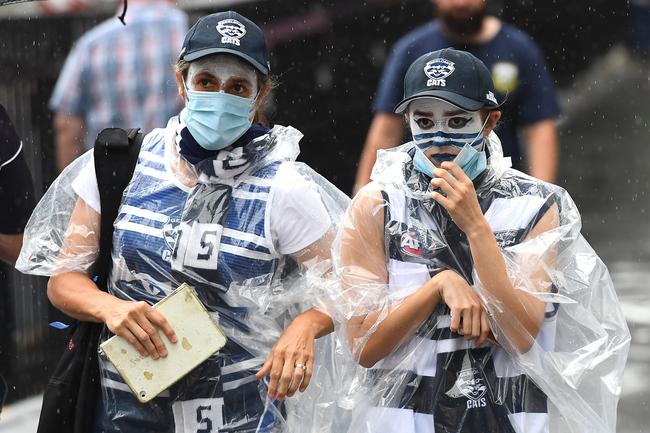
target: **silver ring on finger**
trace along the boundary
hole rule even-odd
[[[305,364],[300,363],[296,363],[295,366],[295,368],[299,368],[302,369],[303,373],[306,371],[307,367]]]

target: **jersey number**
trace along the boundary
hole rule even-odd
[[[223,429],[223,398],[199,398],[191,400],[179,401],[175,401],[172,405],[172,410],[174,418],[175,430],[177,432],[215,433]]]
[[[188,267],[203,269],[216,270],[218,263],[218,255],[223,229],[222,225],[207,223],[198,223],[194,222],[189,231],[189,237],[186,243],[181,241],[181,245],[186,248],[184,255],[184,265]],[[186,235],[183,232],[181,236]]]
[[[201,238],[200,245],[201,249],[205,250],[205,252],[199,252],[197,256],[197,260],[209,260],[212,256],[213,251],[215,247],[215,241],[219,240],[221,235],[220,231],[216,230],[210,230],[204,232]]]
[[[206,406],[198,406],[196,410],[196,417],[198,425],[197,433],[212,433],[212,420],[208,417],[208,413],[211,409],[210,405]]]

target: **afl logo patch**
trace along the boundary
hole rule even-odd
[[[216,28],[218,32],[222,35],[221,43],[226,44],[232,44],[240,47],[240,40],[246,33],[246,28],[242,23],[235,19],[227,19],[218,22]]]
[[[414,231],[408,231],[402,234],[400,242],[400,248],[402,252],[410,256],[417,257],[421,257],[423,253],[420,242],[418,238],[418,234]]]
[[[446,87],[446,79],[454,72],[455,68],[454,63],[446,59],[438,58],[429,61],[425,64],[424,71],[425,75],[430,79],[427,82],[427,86],[435,86]]]

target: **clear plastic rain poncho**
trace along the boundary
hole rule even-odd
[[[108,431],[167,431],[171,432],[224,431],[237,432],[288,431],[287,418],[292,412],[266,398],[266,386],[254,376],[284,329],[297,314],[322,303],[322,287],[307,282],[306,273],[314,272],[321,280],[331,272],[330,247],[349,199],[306,165],[295,162],[302,134],[293,128],[278,126],[239,149],[224,149],[217,158],[192,166],[179,156],[175,141],[181,124],[173,117],[167,127],[146,135],[134,174],[125,192],[115,224],[109,291],[118,298],[156,303],[182,283],[189,283],[228,338],[226,346],[149,403],[139,404],[110,362],[100,355],[103,408],[98,411],[99,423]],[[98,252],[99,204],[92,153],[88,152],[66,169],[43,197],[26,228],[24,246],[16,268],[24,272],[48,276],[70,271],[90,274]],[[329,336],[318,341],[313,383],[330,376],[334,338]],[[316,384],[303,396],[308,402],[329,400]],[[111,335],[105,327],[102,342]],[[304,422],[305,416],[296,416],[296,423]]]
[[[341,226],[335,251],[335,268],[342,287],[332,291],[331,312],[345,328],[340,340],[349,342],[352,355],[359,359],[374,332],[432,277],[445,270],[453,270],[469,283],[478,294],[488,315],[492,337],[478,348],[474,342],[450,330],[450,310],[441,300],[427,320],[370,369],[358,369],[349,389],[350,433],[464,433],[614,432],[620,384],[631,338],[606,267],[580,233],[581,225],[579,211],[565,190],[510,169],[494,132],[488,139],[488,169],[474,181],[479,203],[491,227],[506,263],[507,273],[516,291],[524,291],[541,301],[539,333],[532,336],[496,296],[484,289],[475,269],[467,238],[440,205],[430,198],[429,180],[413,169],[412,158],[415,146],[411,143],[379,153],[371,181],[354,199]]]

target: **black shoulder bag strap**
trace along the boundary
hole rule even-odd
[[[98,277],[96,283],[100,289],[105,290],[110,270],[113,229],[113,225],[118,213],[123,194],[131,179],[144,135],[137,129],[108,128],[101,131],[97,138],[94,149],[94,158],[96,175],[100,195],[101,215],[100,249],[94,274]]]
[[[88,322],[77,322],[71,329],[68,344],[45,390],[37,433],[87,433],[94,430],[95,415],[99,394],[99,372],[97,348],[103,324]],[[100,251],[95,266],[95,280],[100,290],[106,291],[111,264],[111,254],[113,227],[124,192],[132,176],[144,135],[137,129],[110,128],[101,131],[95,142],[94,157],[101,207]]]

